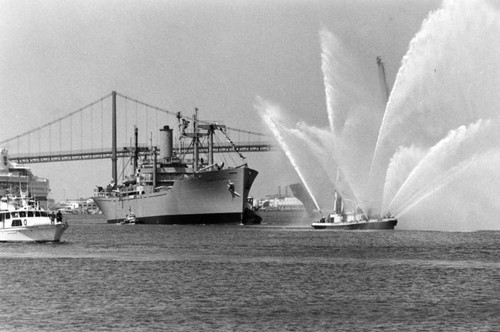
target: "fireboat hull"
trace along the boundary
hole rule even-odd
[[[243,218],[246,214],[248,193],[258,172],[247,167],[240,167],[199,173],[188,176],[176,182],[170,189],[143,195],[106,197],[93,197],[95,202],[106,217],[108,223],[120,223],[130,211],[134,212],[138,224],[210,224],[241,223],[246,224],[257,223],[257,219]],[[234,186],[230,191],[227,184],[231,182]]]
[[[338,222],[334,223],[326,222],[316,222],[312,223],[312,227],[316,229],[346,230],[393,230],[397,223],[397,219],[393,218],[385,218],[380,220],[373,220],[354,222]]]

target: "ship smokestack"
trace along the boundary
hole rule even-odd
[[[160,159],[167,159],[172,157],[173,145],[173,130],[168,127],[170,126],[164,126],[160,131]]]

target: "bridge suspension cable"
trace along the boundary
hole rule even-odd
[[[110,97],[111,97],[111,93],[99,99],[68,114],[62,117],[56,119],[43,125],[23,133],[9,139],[3,140],[5,141],[0,141],[0,144],[2,144],[10,142],[23,137],[32,133],[50,126],[58,122],[60,122],[92,106],[97,104]]]
[[[162,112],[169,114],[173,116],[177,116],[178,112],[169,111],[169,110],[157,107],[147,103],[129,97],[117,92],[117,96],[119,96],[125,99],[140,105]],[[269,136],[264,134],[256,132],[245,130],[230,127],[226,126],[226,129],[234,131],[241,133],[249,134],[259,136]],[[210,122],[201,120],[197,120],[201,123],[208,124],[210,124]],[[184,116],[182,117],[192,121],[193,119],[192,117],[188,116]],[[137,120],[137,109],[136,111],[136,122]]]

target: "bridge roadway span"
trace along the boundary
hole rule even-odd
[[[97,159],[108,159],[112,158],[112,150],[110,146],[109,148],[99,149],[80,150],[56,152],[34,153],[14,155],[9,156],[10,160],[21,164],[54,162],[71,161]],[[274,145],[268,142],[261,142],[257,143],[239,144],[236,146],[239,152],[266,152],[274,150]],[[122,147],[117,149],[117,158],[128,158],[132,156],[133,148],[129,147]],[[214,146],[214,153],[234,152],[234,148],[229,144],[223,145]],[[181,148],[181,153],[192,153],[192,146]],[[151,147],[139,147],[139,152],[144,153],[150,151]],[[201,153],[208,153],[208,147],[203,147],[199,149]],[[173,150],[178,151],[178,148]]]

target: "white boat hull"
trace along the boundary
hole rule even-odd
[[[43,225],[25,226],[15,227],[0,229],[0,242],[60,242],[61,237],[64,232],[68,227],[67,223],[54,223],[56,224]]]

